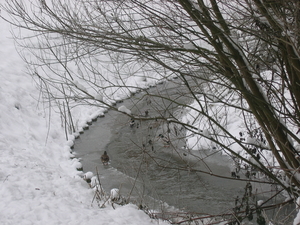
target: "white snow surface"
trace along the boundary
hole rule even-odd
[[[131,110],[126,107],[126,106],[123,105],[119,107],[118,110],[118,111],[126,113],[130,115],[131,114]]]
[[[105,225],[128,224],[135,225],[168,224],[164,222],[150,219],[143,211],[137,209],[135,205],[118,206],[115,210],[109,204],[100,209],[92,200],[94,196],[94,192],[80,176],[82,172],[76,170],[80,162],[76,159],[71,160],[70,147],[73,143],[74,137],[70,135],[68,143],[66,141],[60,118],[57,113],[52,112],[50,119],[47,106],[42,105],[38,89],[30,76],[26,74],[26,66],[15,49],[14,43],[10,33],[10,26],[0,19],[0,28],[1,32],[0,41],[1,45],[0,52],[1,61],[0,66],[0,77],[1,81],[0,90],[0,208],[0,225],[19,224],[23,225],[30,224],[70,224],[74,225],[79,224]],[[77,116],[82,125],[93,114],[89,109],[82,107]]]

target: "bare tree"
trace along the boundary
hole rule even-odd
[[[183,127],[187,135],[205,138],[213,143],[212,148],[221,149],[229,154],[240,164],[255,168],[265,175],[269,180],[282,188],[295,200],[299,195],[299,149],[300,140],[298,134],[300,127],[300,87],[299,26],[300,6],[298,0],[245,0],[241,1],[193,0],[162,1],[138,0],[111,1],[105,0],[83,1],[54,1],[36,0],[29,4],[25,1],[11,0],[1,6],[11,16],[4,19],[18,27],[32,31],[32,36],[24,41],[22,36],[15,39],[35,56],[29,60],[27,55],[23,54],[31,68],[32,74],[40,80],[42,88],[52,101],[66,100],[68,105],[85,104],[115,108],[113,102],[147,87],[130,86],[132,77],[140,77],[141,81],[149,81],[154,84],[175,77],[186,90],[180,94],[188,99],[184,102],[172,96],[158,94],[154,96],[146,91],[147,98],[159,98],[169,100],[172,104],[164,105],[164,111],[170,111],[167,115],[158,110],[154,117],[132,115],[135,119],[161,121],[171,130],[168,135],[173,133],[176,140],[179,127]],[[245,129],[237,136],[228,130],[227,111],[234,110],[242,119]],[[169,109],[171,105],[176,107],[180,106],[190,113],[185,121]],[[269,162],[263,155],[263,151],[269,152],[274,158],[274,162]],[[219,104],[216,111],[209,110],[211,104]],[[287,176],[286,180],[277,175],[282,172]],[[208,126],[199,129],[199,121]],[[232,149],[233,144],[238,145],[239,151]],[[123,92],[121,96],[114,94]]]

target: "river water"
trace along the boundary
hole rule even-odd
[[[135,120],[135,125],[130,128],[130,118],[122,113],[110,110],[102,117],[95,122],[76,140],[74,148],[77,157],[81,159],[84,172],[91,171],[95,174],[98,169],[103,188],[108,192],[113,188],[119,188],[123,196],[138,204],[146,205],[157,210],[170,211],[177,209],[191,213],[218,214],[231,212],[237,195],[242,197],[245,191],[246,181],[220,179],[205,173],[195,172],[195,170],[201,170],[207,172],[212,172],[221,176],[230,176],[230,168],[231,162],[230,158],[217,152],[208,158],[204,156],[214,153],[208,150],[202,150],[190,152],[184,148],[184,131],[180,127],[176,128],[177,140],[170,139],[171,144],[167,145],[159,138],[159,134],[168,134],[168,129],[176,129],[164,120],[147,120],[153,116],[172,117],[180,114],[181,110],[168,100],[162,100],[155,97],[156,94],[164,95],[183,103],[189,102],[188,95],[182,96],[181,84],[174,82],[164,83],[147,91],[150,96],[140,92],[116,106],[125,105],[136,115],[140,115],[141,120]],[[105,150],[111,159],[109,166],[102,165],[100,157]],[[145,113],[147,109],[149,113],[147,117]],[[194,170],[187,169],[192,167]]]

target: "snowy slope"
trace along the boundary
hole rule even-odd
[[[30,76],[26,74],[26,66],[16,51],[10,32],[10,26],[1,19],[0,24],[1,35],[0,40],[0,83],[0,192],[0,224],[103,224],[138,224],[157,224],[158,221],[151,220],[148,216],[133,205],[120,206],[114,209],[108,204],[105,208],[100,209],[95,205],[91,205],[94,194],[85,181],[80,178],[75,166],[78,161],[70,159],[70,148],[65,141],[65,137],[58,113],[51,112],[51,120],[49,120],[49,112],[41,103],[38,89]],[[79,114],[84,118],[86,111]],[[161,220],[158,224],[165,224]]]

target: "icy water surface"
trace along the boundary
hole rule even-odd
[[[163,121],[143,120],[136,120],[134,126],[130,128],[130,118],[118,112],[109,111],[104,118],[100,118],[90,126],[89,130],[85,131],[75,143],[75,151],[78,157],[82,159],[83,168],[85,172],[90,171],[96,173],[96,167],[98,169],[104,189],[109,192],[113,188],[119,188],[122,195],[139,204],[148,204],[151,208],[161,209],[163,206],[162,202],[181,210],[188,212],[194,212],[206,214],[218,214],[231,212],[237,196],[243,197],[246,182],[218,178],[210,175],[209,172],[223,176],[230,176],[230,161],[229,157],[216,153],[202,161],[201,159],[212,152],[204,150],[189,152],[184,149],[184,141],[180,139],[180,129],[178,128],[179,141],[171,141],[171,146],[166,146],[157,135],[167,133],[168,126]],[[138,114],[145,118],[162,115],[167,117],[170,112],[176,114],[177,110],[170,101],[161,101],[154,97],[146,97],[141,92],[117,106],[126,105],[134,114]],[[181,92],[178,84],[170,82],[147,91],[155,93],[165,94],[177,99]],[[111,160],[109,166],[103,166],[100,160],[100,156],[106,150]],[[183,98],[178,101],[188,102],[188,98]],[[149,116],[145,116],[145,110],[149,110]],[[194,172],[200,170],[209,173]],[[187,170],[188,166],[195,170]]]

